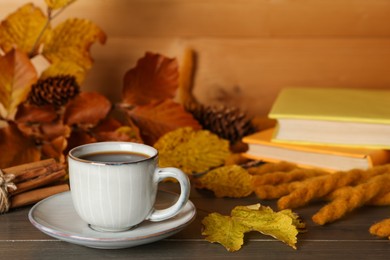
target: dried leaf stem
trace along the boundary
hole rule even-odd
[[[34,55],[35,57],[35,50],[37,49],[38,45],[42,38],[45,32],[49,26],[52,20],[58,16],[60,14],[69,6],[75,2],[69,2],[69,3],[60,9],[54,14],[53,13],[53,9],[49,7],[47,9],[47,20],[45,24],[40,32],[33,45],[28,55],[31,59]]]

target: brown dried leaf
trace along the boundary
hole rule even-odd
[[[41,125],[40,128],[44,139],[47,140],[51,140],[60,137],[68,138],[70,136],[71,132],[71,128],[63,123],[62,120],[58,120],[51,123],[46,123]]]
[[[16,50],[12,50],[4,56],[0,56],[0,72],[1,70],[0,79],[0,117],[1,117],[13,120],[18,106],[27,96],[31,86],[37,79],[37,75],[35,70],[27,55],[20,51]],[[4,110],[2,112],[1,106]]]
[[[226,197],[239,198],[249,196],[253,191],[251,183],[252,177],[245,169],[237,165],[231,165],[227,166],[224,166],[210,171],[196,180],[196,184],[197,188],[199,188],[211,190],[215,193],[216,197]]]
[[[56,138],[61,136],[65,138],[69,137],[71,132],[70,126],[66,125],[65,126],[61,120],[57,120],[49,123],[18,123],[17,126],[20,131],[25,135],[33,139],[38,144],[39,144],[45,141],[50,141]]]
[[[132,128],[133,127],[126,126],[122,126],[116,129],[117,130],[111,131],[99,132],[95,133],[95,138],[96,136],[97,141],[101,142],[102,141],[122,141],[133,142],[142,143],[142,141],[139,137],[138,132],[137,130]]]
[[[122,126],[122,123],[116,119],[112,117],[108,116],[110,117],[107,117],[100,122],[99,123],[93,130],[94,133],[103,132],[107,132],[114,131],[118,128]]]
[[[135,125],[128,126],[124,125],[117,120],[111,117],[107,117],[107,118],[100,122],[96,127],[92,129],[93,136],[99,141],[126,141],[142,143],[142,141],[140,137],[139,130]]]
[[[201,129],[201,127],[191,114],[187,112],[181,104],[176,103],[169,99],[162,102],[154,102],[148,105],[143,106],[139,106],[132,110],[127,111],[128,115],[132,118],[137,126],[142,130],[141,132],[142,138],[146,143],[153,144],[162,136],[167,133],[182,127],[191,127],[196,130]]]
[[[38,106],[30,104],[24,103],[18,107],[18,110],[15,117],[15,121],[18,123],[48,123],[54,121],[58,116],[58,115],[53,106],[49,105],[45,106]]]
[[[36,42],[43,29],[45,28],[47,22],[47,18],[41,10],[41,9],[35,6],[31,2],[21,7],[13,13],[8,16],[0,25],[0,48],[5,52],[9,52],[15,47],[25,53],[36,53],[37,50],[32,48],[40,46]],[[45,36],[41,38],[41,42],[45,38],[46,34],[43,35]],[[45,32],[49,32],[50,28],[48,27]]]
[[[68,144],[65,151],[64,150],[64,154],[66,154],[70,151],[69,150],[77,146],[90,143],[93,143],[97,141],[91,134],[87,132],[82,129],[77,129],[72,131],[70,136],[67,140]]]
[[[195,130],[189,127],[184,127],[170,132],[166,134],[157,141],[154,146],[159,152],[159,163],[161,167],[176,167],[181,169],[188,174],[207,171],[208,170],[223,165],[230,153],[229,148],[229,141],[221,139],[216,135],[206,130]]]
[[[92,127],[97,125],[100,120],[104,119],[107,115],[111,108],[111,104],[109,100],[104,96],[98,93],[94,92],[82,92],[72,100],[68,102],[65,112],[64,117],[64,122],[68,125],[76,125],[88,127]]]
[[[168,98],[172,98],[175,96],[175,92],[178,87],[178,79],[179,75],[178,70],[178,64],[176,59],[170,59],[158,54],[147,52],[144,57],[138,60],[136,67],[127,71],[124,77],[124,84],[122,94],[123,102],[132,105],[145,105],[152,101],[158,100],[160,101]]]
[[[34,143],[29,139],[22,135],[18,129],[15,124],[11,123],[9,125],[0,129],[0,149],[1,153],[0,160],[0,169],[6,168],[17,165],[31,162],[39,160],[41,155],[40,151],[36,147]]]
[[[17,126],[20,132],[25,136],[31,139],[34,139],[37,143],[38,141],[43,139],[42,133],[40,128],[40,124],[34,124],[22,123],[18,123]]]
[[[63,152],[67,146],[67,141],[65,137],[64,136],[60,136],[56,138],[49,142],[47,142],[42,145],[42,153],[45,157],[50,158],[54,158],[58,161],[62,163],[66,162],[65,161],[65,157]]]

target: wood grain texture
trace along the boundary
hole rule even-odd
[[[289,36],[332,37],[337,36],[346,37],[376,37],[390,36],[390,25],[388,21],[390,14],[390,2],[386,0],[250,0],[111,0],[79,0],[67,9],[57,20],[58,23],[69,16],[83,17],[95,21],[107,31],[110,37],[209,37],[284,37]],[[0,4],[0,18],[4,17],[21,5],[28,2],[32,2],[38,6],[44,7],[44,1],[38,0],[2,0]]]
[[[384,242],[380,243],[373,241],[367,241],[359,244],[353,241],[310,241],[305,244],[304,249],[293,250],[284,245],[280,245],[277,241],[248,241],[245,245],[245,249],[234,253],[230,253],[220,246],[203,241],[187,241],[165,240],[156,243],[132,248],[116,250],[103,250],[87,248],[72,245],[65,242],[55,241],[48,241],[0,242],[0,250],[7,254],[8,259],[37,259],[41,260],[64,259],[74,260],[75,259],[149,259],[153,260],[158,259],[192,259],[196,260],[203,259],[250,259],[271,260],[275,259],[286,260],[292,259],[313,260],[345,259],[343,260],[373,259],[384,260],[388,259],[389,249],[388,251],[389,244]]]
[[[371,236],[368,231],[369,226],[373,223],[389,216],[387,207],[365,207],[360,209],[332,224],[324,226],[315,225],[310,219],[311,215],[320,208],[322,204],[315,204],[295,210],[306,222],[308,226],[308,231],[298,235],[297,251],[279,241],[255,232],[248,233],[245,237],[245,243],[241,249],[234,253],[230,253],[220,245],[206,242],[201,234],[201,220],[210,213],[215,212],[228,215],[233,208],[238,205],[248,205],[259,203],[276,208],[275,201],[259,201],[254,195],[243,199],[227,199],[216,198],[208,192],[193,189],[190,198],[197,208],[197,217],[192,223],[179,233],[162,241],[131,248],[116,250],[109,250],[93,249],[57,240],[42,233],[29,223],[27,216],[30,207],[13,210],[12,212],[0,216],[0,250],[6,259],[124,259],[130,258],[135,259],[218,259],[224,258],[239,259],[307,259],[337,259],[387,259],[390,252],[390,241]],[[163,183],[160,188],[171,191],[178,192],[179,188],[177,184]]]
[[[181,55],[186,47],[192,47],[198,54],[198,63],[196,72],[194,94],[202,102],[208,104],[216,104],[221,103],[238,106],[255,114],[264,115],[268,112],[279,90],[285,86],[334,87],[390,88],[390,39],[239,39],[173,39],[167,38],[149,39],[135,39],[111,39],[106,46],[100,46],[94,51],[95,63],[85,83],[86,89],[95,89],[107,95],[113,100],[120,100],[123,76],[125,71],[135,66],[136,60],[144,55],[145,49],[162,53],[170,57],[176,57],[180,60]],[[109,62],[115,59],[115,64]]]
[[[120,102],[123,76],[127,70],[133,67],[146,51],[158,52],[169,57],[176,57],[180,60],[184,48],[191,47],[198,53],[198,61],[195,82],[195,95],[202,102],[208,104],[222,104],[238,106],[252,114],[266,115],[280,89],[286,86],[313,86],[376,88],[390,88],[390,1],[383,0],[214,0],[78,0],[67,9],[53,22],[56,24],[69,17],[87,18],[100,25],[109,37],[105,46],[95,44],[92,49],[94,65],[82,87],[86,90],[93,90],[103,93],[114,102]],[[4,18],[10,13],[28,1],[24,0],[0,1],[0,19]],[[34,4],[43,7],[45,1],[33,0]]]

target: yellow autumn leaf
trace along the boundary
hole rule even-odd
[[[7,17],[0,25],[0,47],[4,52],[8,52],[15,47],[22,51],[26,53],[35,53],[40,43],[36,43],[36,42],[43,30],[44,30],[46,34],[41,39],[42,41],[50,30],[48,26],[45,31],[44,28],[47,26],[48,19],[41,10],[41,9],[35,6],[31,2],[21,7]]]
[[[170,132],[161,137],[155,144],[154,146],[159,152],[159,161],[160,167],[168,167],[170,166],[179,168],[188,174],[205,171],[223,165],[227,156],[230,154],[229,147],[229,142],[206,130],[194,130],[190,127],[184,127]]]
[[[239,250],[243,244],[244,240],[244,234],[251,231],[256,231],[273,237],[296,249],[297,237],[299,230],[305,226],[304,223],[298,220],[298,215],[294,213],[283,211],[275,212],[269,207],[262,206],[259,204],[248,206],[238,206],[233,209],[230,216],[224,216],[218,213],[211,213],[202,220],[203,227],[202,235],[206,236],[206,240],[212,243],[218,242],[225,247],[228,251],[233,252]]]
[[[30,90],[31,85],[37,80],[37,74],[32,64],[26,54],[18,50],[12,50],[5,55],[0,57],[0,109],[0,118],[7,119],[13,119],[16,113],[18,105],[25,100]]]
[[[76,80],[79,85],[81,85],[85,79],[86,73],[85,69],[74,61],[59,61],[50,65],[47,69],[43,71],[40,77],[40,79],[45,79],[49,77],[52,77],[60,75],[71,75],[75,76]]]
[[[233,252],[239,250],[243,244],[244,240],[244,234],[250,230],[245,226],[238,222],[233,218],[229,216],[225,216],[218,213],[211,213],[202,220],[202,223],[204,227],[202,234],[206,236],[206,240],[212,243],[218,242],[225,247],[228,251]]]
[[[99,142],[104,141],[122,141],[133,142],[142,143],[142,139],[139,136],[139,130],[134,127],[128,126],[122,126],[112,131],[98,131],[94,133],[94,136]]]
[[[42,53],[50,62],[54,64],[65,61],[77,64],[77,69],[80,67],[86,70],[92,66],[93,61],[89,51],[92,44],[96,41],[98,41],[103,44],[106,40],[106,35],[99,27],[90,21],[84,19],[72,18],[64,21],[54,28],[51,32],[50,37],[47,37]]]
[[[228,165],[212,170],[198,178],[195,181],[197,188],[204,188],[213,191],[216,197],[230,197],[237,198],[249,196],[253,191],[251,184],[252,176],[243,168],[237,165]]]
[[[77,0],[45,0],[46,3],[48,7],[54,10],[62,8],[67,6],[71,4]]]

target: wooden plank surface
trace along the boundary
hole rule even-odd
[[[305,245],[305,249],[294,251],[285,246],[283,247],[274,241],[250,241],[245,244],[245,248],[241,251],[230,253],[223,248],[203,241],[187,241],[165,240],[155,243],[127,249],[115,250],[100,250],[71,245],[65,242],[55,241],[28,241],[0,242],[0,249],[4,254],[0,259],[40,259],[38,260],[67,259],[71,260],[78,259],[189,259],[251,259],[270,260],[274,259],[287,260],[291,259],[316,260],[342,259],[347,260],[388,259],[389,249],[388,251],[389,244],[370,241],[366,241],[359,243],[352,241],[338,242],[340,241],[308,241]]]
[[[146,50],[162,53],[169,57],[177,57],[179,61],[184,49],[188,47],[193,48],[198,54],[198,62],[196,74],[194,92],[196,97],[205,104],[216,104],[235,105],[254,114],[266,115],[279,90],[286,86],[337,87],[382,88],[390,88],[390,39],[245,39],[176,39],[165,38],[151,39],[135,39],[112,39],[108,41],[106,46],[97,46],[93,53],[95,58],[95,63],[87,78],[84,86],[85,90],[96,90],[108,96],[111,100],[120,101],[123,76],[127,70],[135,66],[137,59],[141,58]]]
[[[87,18],[101,26],[109,38],[105,46],[93,45],[92,52],[95,63],[82,86],[84,90],[100,91],[114,102],[120,101],[123,76],[146,51],[158,52],[167,56],[180,58],[185,48],[190,47],[195,49],[199,57],[195,82],[195,94],[204,104],[216,104],[235,105],[252,114],[263,116],[267,114],[280,89],[287,86],[390,88],[390,1],[381,0],[212,0],[78,0],[53,21],[56,24],[70,17]],[[0,20],[28,1],[23,0],[0,0]],[[44,7],[44,0],[31,0],[36,6]]]
[[[293,37],[302,36],[319,37],[323,36],[330,37],[379,37],[390,36],[390,2],[385,0],[262,0],[132,0],[79,0],[67,9],[55,22],[59,22],[70,16],[86,18],[96,22],[107,31],[110,37],[209,37]],[[0,18],[4,17],[18,7],[30,1],[40,7],[44,6],[44,0],[1,0],[0,5]]]
[[[377,221],[389,217],[389,207],[364,207],[350,214],[343,219],[325,226],[317,226],[309,219],[323,204],[315,204],[295,210],[306,222],[308,226],[308,231],[298,235],[297,251],[279,241],[255,232],[248,233],[245,237],[245,243],[241,249],[234,253],[229,253],[220,244],[212,244],[204,240],[201,234],[201,220],[211,212],[217,212],[227,215],[234,206],[241,205],[248,205],[259,203],[276,208],[274,201],[260,201],[254,196],[243,199],[217,199],[209,192],[193,190],[191,194],[191,201],[197,206],[197,217],[193,222],[178,234],[158,242],[131,248],[115,250],[109,250],[93,249],[57,240],[42,233],[29,223],[27,216],[29,208],[18,209],[0,216],[0,249],[2,253],[0,259],[106,259],[110,258],[121,259],[219,259],[223,258],[240,259],[313,259],[368,259],[387,259],[390,252],[390,241],[373,236],[368,233],[369,226]],[[177,184],[166,183],[161,185],[163,189],[178,192]]]

